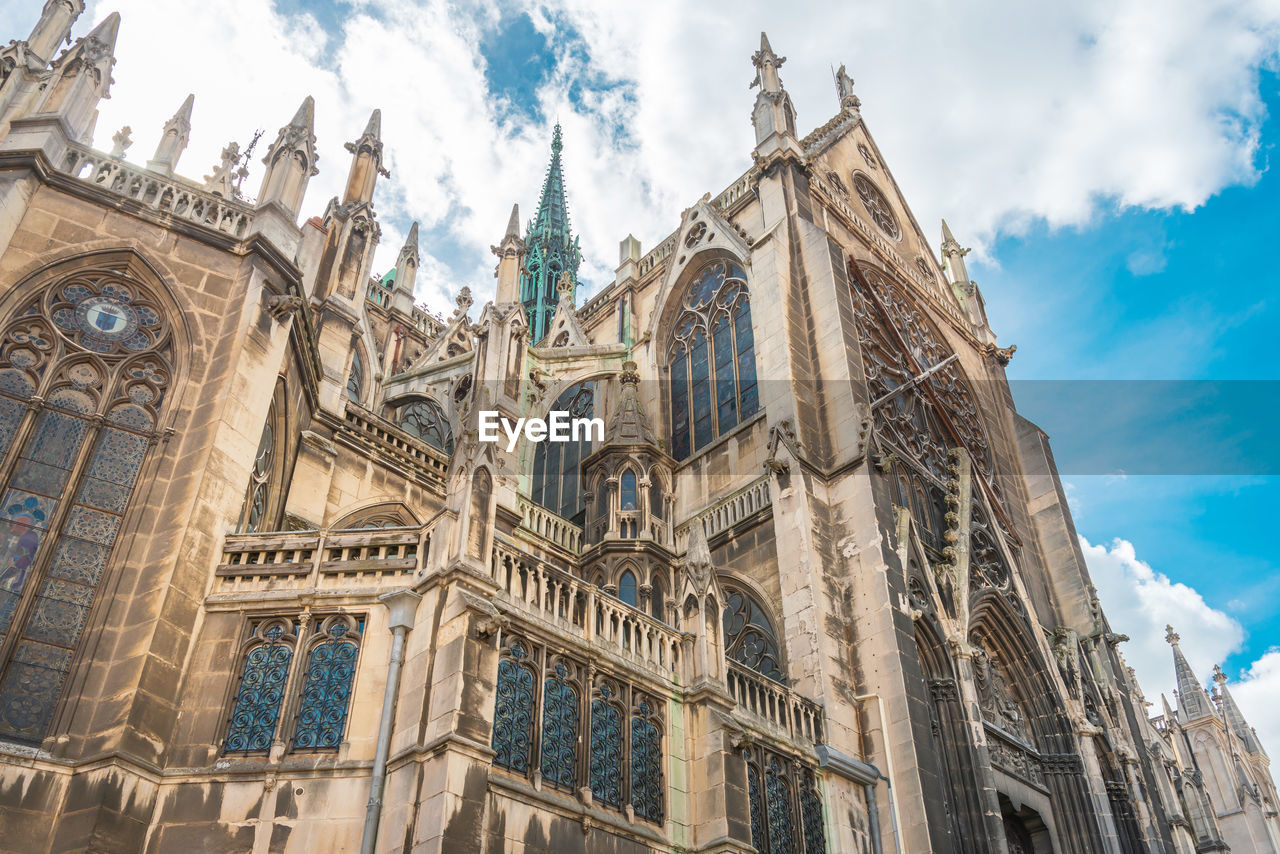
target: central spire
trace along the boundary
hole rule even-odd
[[[562,273],[567,273],[571,286],[570,297],[576,292],[577,274],[581,261],[578,239],[571,234],[565,194],[561,160],[562,142],[560,125],[556,123],[551,144],[551,158],[544,181],[538,210],[528,229],[525,240],[526,248],[525,270],[520,278],[520,298],[528,315],[531,340],[536,344],[547,334],[559,299],[557,286]]]

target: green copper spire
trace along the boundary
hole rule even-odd
[[[565,196],[561,160],[562,143],[560,125],[556,124],[551,145],[552,156],[544,181],[538,210],[526,233],[525,271],[520,276],[520,297],[528,315],[531,340],[537,344],[547,335],[559,298],[557,286],[562,274],[568,273],[572,293],[576,291],[578,271],[581,261],[578,239],[571,234]]]

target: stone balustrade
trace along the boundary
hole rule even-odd
[[[558,547],[575,555],[580,552],[583,539],[583,532],[581,528],[568,520],[520,495],[518,499],[518,508],[522,518],[521,527],[537,536],[549,541]]]
[[[687,548],[690,526],[696,521],[702,524],[704,533],[709,540],[772,503],[769,475],[764,475],[716,502],[711,506],[677,528],[677,548],[682,551]]]
[[[801,696],[787,687],[733,661],[729,661],[726,680],[730,694],[738,705],[738,709],[785,732],[788,738],[794,741],[817,744],[823,741],[823,708],[816,703]]]
[[[135,201],[152,212],[184,220],[239,238],[246,236],[253,218],[253,209],[237,201],[223,198],[178,178],[165,176],[131,164],[73,142],[69,147],[60,171],[80,181],[103,189],[115,195]]]
[[[681,633],[563,569],[554,567],[522,553],[515,547],[498,540],[495,544],[491,564],[492,578],[498,586],[499,599],[584,641],[671,681],[676,679],[682,638]]]
[[[384,454],[427,481],[439,487],[442,492],[445,486],[449,463],[445,455],[354,403],[348,403],[343,427],[345,434],[355,439],[362,445]]]
[[[215,571],[218,593],[277,589],[316,588],[341,583],[381,584],[392,579],[402,584],[404,578],[412,578],[424,563],[430,549],[433,523],[420,527],[261,533],[228,535],[224,543],[222,561]]]

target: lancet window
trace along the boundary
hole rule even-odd
[[[742,754],[747,766],[748,798],[752,846],[761,854],[826,854],[825,820],[817,781],[813,771],[802,763],[758,746],[749,746]]]
[[[160,419],[173,378],[174,351],[171,328],[158,301],[125,260],[54,274],[53,281],[17,307],[0,331],[0,542],[5,543],[0,565],[0,736],[38,742],[46,735],[148,451],[159,437]]]
[[[675,322],[675,331],[668,346],[670,420],[673,457],[683,459],[752,416],[758,409],[758,393],[749,295],[744,271],[734,262],[719,260],[706,265],[696,276],[683,297],[682,310]]]
[[[776,681],[783,681],[782,661],[775,630],[763,606],[750,594],[743,589],[725,586],[726,602],[722,617],[727,657]]]
[[[658,699],[620,680],[517,636],[505,640],[499,660],[492,740],[496,766],[526,777],[537,768],[543,783],[573,794],[588,787],[596,805],[619,810],[629,803],[638,819],[658,824],[665,822],[664,724]]]
[[[276,741],[288,742],[294,752],[337,750],[345,733],[364,619],[343,614],[317,615],[306,614],[255,619],[248,623],[248,636],[242,652],[223,744],[223,754],[251,754],[268,752]],[[292,727],[281,726],[292,713]]]
[[[399,410],[398,421],[402,429],[447,454],[453,454],[453,438],[449,419],[441,406],[432,399],[422,398],[405,403]]]
[[[592,443],[587,430],[577,441],[538,443],[535,452],[531,500],[580,525],[585,515],[585,501],[581,478],[581,462],[591,453]],[[567,411],[571,419],[593,417],[595,382],[590,380],[573,385],[558,396],[551,409],[555,411]]]
[[[364,362],[359,347],[353,353],[350,371],[346,385],[346,394],[351,401],[358,404],[362,401],[364,390]]]

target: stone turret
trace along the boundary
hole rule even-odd
[[[314,99],[307,95],[290,123],[281,128],[276,141],[272,143],[263,161],[267,167],[258,197],[258,206],[276,205],[296,220],[310,179],[319,172],[315,165],[318,159],[315,149],[314,118]]]
[[[538,211],[527,232],[525,239],[526,253],[524,267],[520,280],[520,298],[528,317],[531,342],[537,344],[547,335],[559,298],[556,288],[562,273],[567,273],[576,292],[578,270],[582,259],[578,239],[571,234],[561,162],[562,141],[560,124],[556,124],[551,145],[552,154],[543,185]]]
[[[390,173],[383,167],[383,143],[380,137],[381,125],[381,111],[374,109],[361,136],[353,142],[346,143],[345,147],[353,156],[343,200],[344,204],[355,202],[371,203],[378,176],[390,177]]]
[[[1227,678],[1220,666],[1215,665],[1213,675],[1221,700],[1222,713],[1230,730],[1239,738],[1246,751],[1253,754],[1261,754],[1265,753],[1255,732],[1246,720],[1242,712],[1227,687]]]
[[[191,118],[195,94],[189,94],[177,112],[165,123],[163,133],[153,158],[147,163],[147,168],[166,175],[172,175],[176,169],[179,158],[187,146],[191,127]]]
[[[45,88],[44,94],[32,112],[32,116],[55,115],[60,117],[66,129],[68,138],[78,140],[95,122],[98,103],[108,97],[112,81],[111,72],[115,62],[114,52],[120,21],[119,13],[112,13],[84,37],[77,40],[74,45],[53,63],[50,79]]]
[[[780,66],[785,63],[786,58],[777,56],[770,44],[766,34],[762,31],[759,50],[751,57],[757,72],[750,88],[760,87],[752,113],[758,154],[763,154],[774,148],[794,147],[798,154],[799,148],[796,139],[796,113],[790,97],[783,87],[779,72]],[[770,146],[765,144],[775,137],[779,137]]]
[[[394,270],[394,289],[392,299],[392,307],[407,315],[411,315],[414,308],[416,273],[420,264],[419,241],[419,223],[414,221],[404,244],[399,252]]]
[[[520,292],[522,261],[526,249],[525,242],[519,237],[519,211],[518,204],[513,204],[510,218],[502,241],[490,249],[499,260],[494,274],[497,281],[495,304],[500,305],[519,302],[521,298]]]

